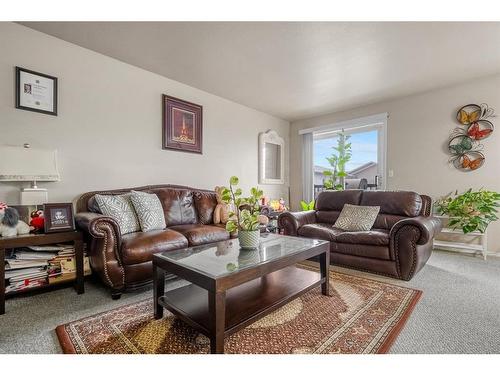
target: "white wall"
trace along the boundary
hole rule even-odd
[[[98,189],[106,189],[164,183],[181,184],[210,189],[217,185],[226,184],[231,175],[239,176],[243,189],[258,184],[258,132],[275,129],[285,140],[288,146],[289,130],[288,122],[135,67],[14,23],[0,22],[0,144],[21,145],[27,142],[33,147],[54,148],[58,150],[61,182],[38,184],[49,189],[49,197],[51,202],[70,201],[83,192]],[[203,155],[162,150],[162,94],[169,94],[203,106]],[[14,102],[14,66],[18,66],[59,77],[59,104],[57,117],[16,109]],[[18,204],[20,183],[0,183],[0,201]],[[288,197],[288,177],[286,185],[262,185],[269,198]],[[288,147],[285,152],[288,167]]]
[[[473,172],[461,172],[448,163],[449,157],[446,148],[449,135],[458,124],[455,119],[456,111],[463,105],[471,103],[486,103],[500,114],[500,74],[446,88],[341,112],[329,114],[291,123],[290,138],[290,165],[295,167],[290,170],[291,199],[292,207],[297,208],[302,195],[301,172],[301,155],[299,129],[323,125],[384,112],[389,112],[388,127],[388,169],[394,170],[394,177],[388,179],[388,189],[412,190],[437,197],[456,190],[463,191],[469,188],[477,189],[482,187],[491,190],[500,191],[500,117],[493,118],[492,122],[496,125],[496,130],[491,136],[483,141],[486,161],[483,167]],[[489,226],[489,251],[500,252],[500,221]]]

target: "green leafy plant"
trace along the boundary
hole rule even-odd
[[[450,218],[448,225],[453,228],[461,228],[464,234],[476,231],[483,233],[491,222],[498,220],[497,213],[497,207],[499,207],[500,193],[481,189],[477,191],[470,189],[459,195],[457,190],[453,195],[451,193],[437,201],[436,205],[438,213],[444,215],[448,215]]]
[[[222,198],[223,202],[233,207],[232,211],[228,214],[230,219],[226,224],[226,230],[229,232],[234,232],[238,230],[247,231],[251,231],[258,230],[259,224],[258,218],[260,211],[259,200],[263,195],[263,191],[255,187],[250,188],[250,197],[242,197],[242,192],[241,188],[237,188],[239,181],[238,177],[232,176],[229,181],[229,188],[225,187],[222,192]]]
[[[330,157],[326,157],[326,159],[332,167],[332,170],[323,171],[324,176],[327,177],[324,181],[324,185],[325,189],[344,190],[344,179],[347,175],[345,168],[346,165],[352,157],[352,152],[351,148],[352,144],[347,140],[351,137],[340,132],[337,142],[337,146],[332,147],[334,151]]]
[[[312,201],[308,203],[302,200],[300,203],[302,211],[305,211],[314,210],[315,204],[315,200],[312,200]]]

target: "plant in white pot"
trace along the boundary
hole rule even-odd
[[[242,197],[242,189],[237,187],[239,180],[236,176],[231,176],[229,183],[229,188],[224,187],[222,194],[222,200],[227,204],[233,207],[229,215],[230,220],[226,224],[226,230],[231,233],[237,232],[241,248],[248,249],[258,248],[260,239],[259,218],[260,211],[259,200],[263,195],[263,191],[254,187],[250,188],[250,197]]]

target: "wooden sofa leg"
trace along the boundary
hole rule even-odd
[[[119,300],[121,298],[122,294],[123,293],[119,290],[112,290],[111,295],[112,300]]]

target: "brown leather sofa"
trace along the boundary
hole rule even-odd
[[[318,195],[315,210],[299,212],[289,212],[279,215],[278,224],[285,234],[326,240],[330,241],[330,258],[332,264],[357,269],[404,280],[409,280],[424,266],[431,254],[433,237],[441,231],[441,221],[430,216],[432,202],[430,197],[412,192],[403,192],[347,190],[343,191],[324,191]],[[332,227],[345,204],[372,206],[380,206],[380,211],[371,231],[349,232]]]
[[[155,253],[229,239],[229,235],[223,226],[213,225],[213,213],[217,203],[215,193],[210,191],[175,185],[156,185],[125,189],[89,192],[84,194],[77,200],[75,220],[78,228],[85,233],[90,263],[94,273],[98,274],[104,283],[112,289],[112,298],[119,298],[122,292],[144,286],[152,281],[152,258]],[[147,232],[136,232],[122,235],[116,221],[110,217],[102,215],[94,199],[94,194],[108,194],[115,195],[127,193],[132,190],[141,191],[157,194],[162,204],[167,225],[166,229]]]

